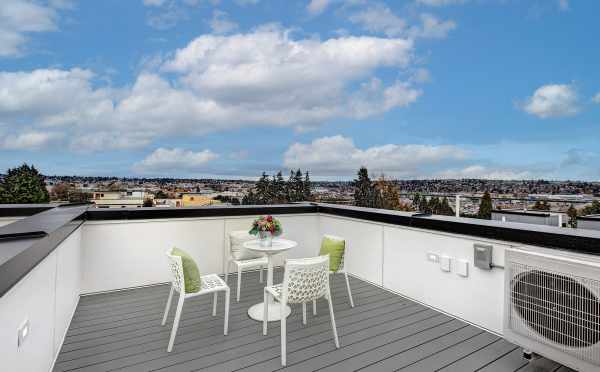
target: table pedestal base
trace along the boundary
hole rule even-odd
[[[257,321],[263,322],[264,302],[254,305],[248,309],[248,313],[249,317]],[[268,321],[277,321],[281,320],[280,312],[280,304],[276,302],[272,302],[274,303],[269,303],[268,310]],[[286,318],[291,312],[291,308],[286,305],[285,316]]]

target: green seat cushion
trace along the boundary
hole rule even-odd
[[[182,250],[177,248],[172,248],[171,255],[181,257],[183,269],[184,277],[184,285],[186,293],[194,293],[198,292],[201,288],[201,276],[196,263],[192,257],[186,252]]]
[[[345,249],[345,241],[343,240],[333,239],[328,237],[324,237],[321,244],[320,255],[325,255],[329,254],[330,260],[330,271],[336,272],[340,267],[344,255]]]

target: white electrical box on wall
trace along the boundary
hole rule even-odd
[[[469,262],[466,260],[461,259],[456,261],[456,274],[463,277],[468,277],[468,274]]]
[[[438,255],[434,253],[429,252],[428,254],[427,252],[427,259],[428,261],[436,263],[439,262],[439,255]]]
[[[442,271],[449,272],[451,271],[451,258],[448,256],[443,255],[443,256],[440,257],[440,267]]]

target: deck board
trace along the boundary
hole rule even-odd
[[[531,366],[521,356],[521,350],[503,339],[358,279],[350,278],[355,304],[353,309],[349,305],[343,276],[335,276],[332,281],[332,295],[341,348],[336,350],[332,338],[327,303],[319,301],[317,316],[313,316],[309,306],[307,326],[301,324],[301,306],[294,304],[288,322],[288,366],[282,370],[280,362],[279,322],[270,322],[268,336],[262,336],[262,324],[247,317],[247,308],[262,300],[263,284],[258,282],[258,272],[244,273],[240,303],[235,301],[235,275],[230,276],[231,296],[229,336],[222,335],[224,297],[220,294],[217,317],[211,317],[212,296],[203,296],[186,301],[173,352],[165,352],[174,315],[175,300],[165,327],[160,324],[170,287],[163,285],[85,296],[80,300],[55,365],[54,371],[132,371],[232,371],[257,372],[281,370],[290,371],[437,371],[533,371],[556,370],[561,367],[556,363],[542,360]],[[274,281],[281,282],[282,272],[276,271]]]

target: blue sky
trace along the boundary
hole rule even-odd
[[[93,1],[51,0],[3,0],[0,4],[0,170],[29,161],[48,174],[113,175],[121,176],[246,177],[298,167],[310,170],[317,179],[350,179],[362,164],[375,173],[397,178],[484,178],[529,179],[534,178],[600,180],[600,50],[597,46],[599,3],[595,1],[559,0],[432,0],[389,1],[337,0],[113,0]]]

